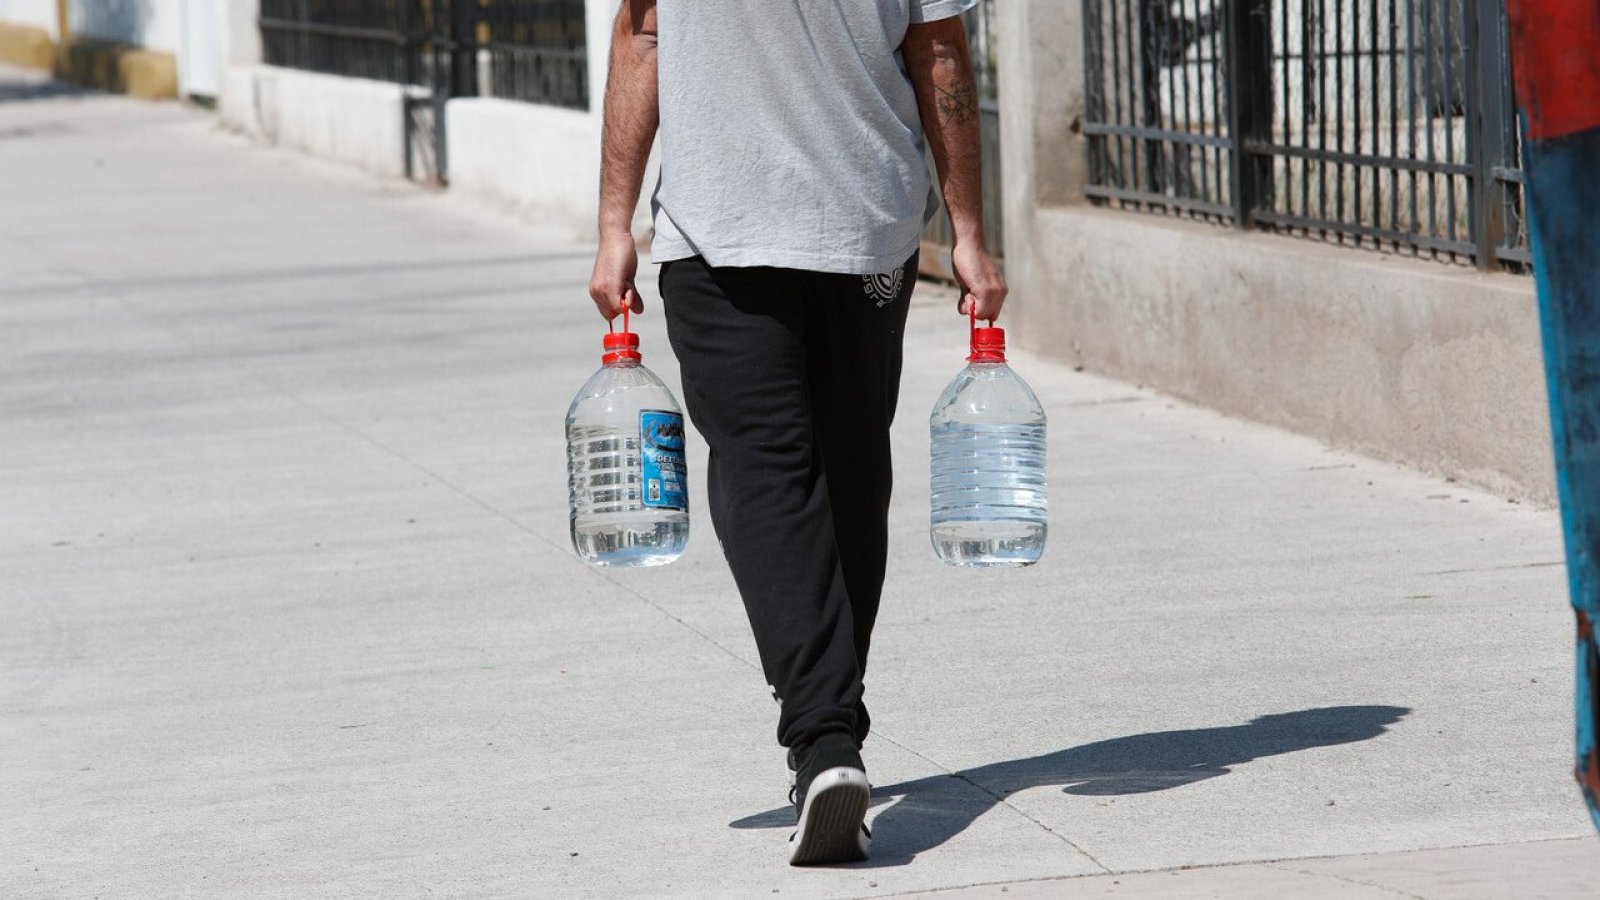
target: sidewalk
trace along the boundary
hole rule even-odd
[[[941,289],[919,288],[908,333],[891,569],[870,681],[876,858],[865,866],[800,872],[783,865],[786,780],[769,701],[739,603],[704,514],[704,446],[693,441],[695,538],[682,561],[658,571],[602,573],[577,563],[567,547],[562,419],[569,396],[598,363],[601,324],[585,296],[591,250],[559,232],[403,184],[380,183],[229,135],[198,110],[28,86],[22,74],[0,70],[0,765],[0,897],[871,896],[960,889],[937,897],[1593,897],[1600,858],[1570,776],[1570,625],[1556,516],[1031,358],[1017,360],[1051,415],[1052,536],[1044,563],[1015,573],[945,570],[926,544],[926,410],[962,360],[966,325]],[[646,364],[677,385],[650,276],[640,320]]]

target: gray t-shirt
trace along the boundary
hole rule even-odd
[[[895,270],[917,249],[922,228],[939,207],[924,158],[924,141],[916,99],[899,50],[908,24],[948,18],[974,6],[973,0],[657,0],[661,173],[653,200],[655,230],[653,257],[656,263],[702,255],[712,266],[771,266],[840,273],[873,274]]]

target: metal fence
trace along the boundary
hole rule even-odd
[[[408,97],[406,111],[407,173],[414,170],[414,156],[427,158],[421,168],[442,178],[446,168],[442,107],[450,97],[490,96],[587,110],[589,93],[583,0],[261,0],[259,26],[267,64],[346,76],[380,80],[417,87],[417,96]]]
[[[982,0],[964,15],[969,37],[969,48],[979,95],[979,116],[982,169],[982,189],[985,241],[990,252],[997,256],[1003,253],[1004,239],[1001,197],[1002,193],[999,140],[999,120],[997,70],[997,41],[993,25],[995,0]],[[948,268],[948,252],[952,239],[948,218],[941,211],[928,225],[923,235],[924,249],[921,265],[924,273],[950,279],[954,277]],[[929,160],[930,171],[936,171],[930,153]]]
[[[1511,101],[1505,11],[1501,0],[1084,0],[1088,196],[1108,205],[1181,215],[1492,267],[1528,263],[1518,144]]]
[[[421,70],[422,35],[430,31],[424,18],[433,10],[413,0],[260,0],[259,23],[264,61],[273,65],[345,76],[415,84]]]
[[[583,0],[484,0],[479,8],[477,43],[486,72],[479,85],[480,94],[579,109],[589,108],[588,65],[586,47],[585,6]]]

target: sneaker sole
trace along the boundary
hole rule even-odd
[[[870,800],[870,786],[863,771],[849,767],[838,767],[821,772],[813,781],[796,830],[790,839],[791,851],[790,864],[796,866],[816,865],[862,861],[868,858],[870,840],[863,823]]]

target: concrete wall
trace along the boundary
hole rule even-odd
[[[491,98],[462,98],[447,102],[449,178],[452,189],[474,193],[521,208],[540,210],[569,221],[575,229],[592,228],[597,214],[600,132],[598,117],[586,112]]]
[[[1010,0],[998,5],[1006,262],[1013,293],[1007,317],[1015,342],[1101,372],[1241,416],[1313,435],[1330,443],[1479,485],[1507,495],[1550,503],[1554,489],[1533,280],[1265,234],[1241,232],[1146,214],[1095,209],[1083,200],[1085,146],[1079,132],[1083,98],[1079,6],[1051,0]]]
[[[576,223],[596,217],[595,187],[600,181],[600,122],[584,110],[564,109],[493,98],[461,98],[446,103],[445,124],[450,146],[450,188],[482,194],[521,207],[541,207]]]
[[[234,66],[225,71],[218,109],[224,123],[261,140],[278,143],[321,156],[348,163],[380,175],[400,178],[404,173],[403,88],[390,83],[326,75],[268,66]]]
[[[44,30],[52,41],[59,40],[56,0],[0,0],[0,23],[25,26]]]
[[[491,98],[461,98],[447,103],[447,127],[450,189],[473,193],[490,201],[565,222],[577,235],[593,236],[597,230],[601,119],[593,113]],[[652,158],[634,221],[636,234],[644,234],[649,228],[649,194],[653,189],[658,165]]]
[[[450,187],[530,213],[553,217],[569,224],[575,234],[593,235],[598,209],[600,117],[589,112],[490,98],[458,98],[446,103]],[[218,107],[223,123],[261,140],[287,145],[390,177],[404,176],[402,88],[393,84],[266,66],[231,66],[225,72]],[[641,233],[648,227],[648,193],[655,179],[653,163],[635,222]]]
[[[1082,207],[1041,208],[1033,218],[1036,242],[1052,251],[1041,258],[1030,291],[1020,295],[1012,320],[1020,344],[1249,419],[1274,424],[1364,453],[1398,461],[1509,495],[1546,501],[1555,497],[1536,305],[1530,279],[1405,260],[1263,234],[1239,234],[1212,226]]]

